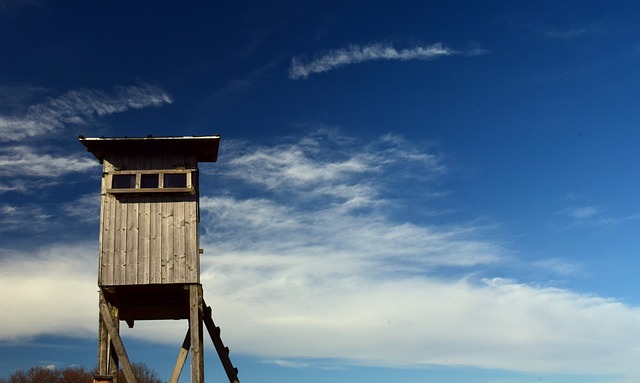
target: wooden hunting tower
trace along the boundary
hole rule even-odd
[[[189,328],[180,352],[170,382],[177,382],[188,353],[191,350],[191,383],[203,383],[203,321],[207,328],[230,381],[237,382],[237,371],[230,362],[227,349],[222,343],[219,329],[213,322],[210,309],[204,302],[200,281],[199,212],[199,162],[216,162],[220,136],[182,137],[111,138],[87,138],[80,136],[79,140],[103,165],[101,195],[98,278],[100,318],[99,333],[98,373],[93,382],[116,381],[120,363],[128,383],[136,383],[135,378],[119,333],[119,322],[124,321],[132,328],[136,320],[189,319]]]

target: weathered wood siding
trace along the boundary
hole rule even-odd
[[[101,219],[99,266],[99,286],[187,283],[199,283],[200,263],[198,230],[199,212],[197,188],[197,174],[193,175],[196,194],[147,193],[143,195],[111,194],[106,191],[111,187],[110,175],[116,170],[152,170],[197,169],[197,161],[190,157],[165,157],[149,159],[132,156],[105,159],[102,184],[101,203]]]

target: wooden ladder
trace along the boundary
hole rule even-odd
[[[230,382],[231,383],[239,383],[238,376],[238,369],[234,367],[229,357],[229,348],[225,346],[220,336],[221,331],[219,327],[216,326],[212,318],[212,309],[203,302],[204,310],[204,315],[203,320],[225,371]]]

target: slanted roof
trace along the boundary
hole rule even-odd
[[[218,152],[220,135],[212,135],[214,136],[151,137],[153,136],[135,138],[131,137],[110,137],[88,138],[79,135],[79,141],[101,162],[111,154],[161,155],[166,154],[195,154],[198,162],[216,162]]]

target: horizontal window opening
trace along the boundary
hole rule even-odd
[[[112,188],[117,189],[131,189],[135,188],[136,184],[136,174],[114,174],[112,180]]]
[[[187,188],[187,173],[178,173],[176,174],[164,174],[164,188]]]
[[[159,174],[141,174],[140,187],[143,188],[158,188],[159,186]],[[185,186],[186,188],[186,183]]]

